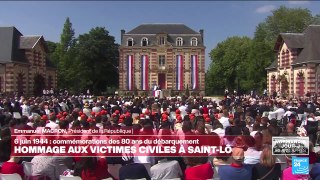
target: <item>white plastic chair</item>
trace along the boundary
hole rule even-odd
[[[112,176],[113,177],[117,179],[119,179],[119,171],[122,166],[121,164],[108,164],[108,171]]]
[[[0,180],[22,180],[21,176],[19,174],[15,173],[13,174],[0,174]]]
[[[25,174],[25,176],[32,176],[32,165],[34,165],[30,162],[28,162],[24,161],[23,163],[22,161],[23,169],[23,170]]]
[[[82,180],[81,177],[77,176],[66,176],[60,175],[60,180]]]

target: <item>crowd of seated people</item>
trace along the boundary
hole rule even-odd
[[[78,176],[85,180],[116,179],[122,180],[127,179],[209,179],[218,178],[222,180],[241,179],[282,179],[286,180],[315,179],[320,178],[320,168],[318,154],[314,149],[317,143],[318,122],[320,115],[318,99],[277,99],[265,97],[238,96],[224,97],[229,100],[218,101],[201,97],[174,97],[159,99],[151,97],[93,97],[89,99],[79,96],[56,95],[39,97],[18,97],[8,98],[3,96],[0,100],[0,123],[1,127],[0,136],[0,174],[18,174],[23,179],[59,179],[61,175],[65,176]],[[208,154],[196,157],[184,156],[177,154],[159,157],[150,155],[142,157],[132,154],[120,154],[116,157],[109,157],[105,155],[94,157],[82,157],[48,156],[41,154],[31,157],[16,157],[11,155],[11,135],[15,129],[63,129],[68,130],[109,129],[111,128],[132,129],[136,136],[159,136],[172,135],[179,139],[185,139],[190,135],[209,136],[218,141],[221,146],[231,146],[233,151],[229,154]],[[310,151],[309,155],[310,175],[296,175],[292,173],[291,156],[278,155],[273,157],[271,146],[274,136],[308,136],[310,140]],[[26,175],[22,162],[32,162],[32,175]],[[76,133],[85,139],[89,134]],[[305,131],[302,133],[297,131],[297,127]],[[118,165],[115,171],[110,170]]]

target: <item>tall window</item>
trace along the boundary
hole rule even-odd
[[[179,36],[176,40],[176,45],[178,46],[182,46],[183,44],[183,39],[180,37]]]
[[[133,38],[128,38],[127,42],[127,46],[133,46]]]
[[[141,45],[142,46],[147,46],[148,44],[148,39],[146,38],[142,38]]]
[[[191,37],[191,46],[197,46],[197,38],[193,37],[192,39]]]
[[[160,68],[161,66],[165,66],[165,55],[159,55],[159,64]]]
[[[164,45],[165,43],[165,37],[161,36],[159,39],[159,45]]]

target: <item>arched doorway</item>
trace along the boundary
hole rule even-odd
[[[43,90],[45,87],[45,78],[40,74],[36,74],[34,77],[34,95],[39,96],[37,95],[41,95]]]
[[[21,73],[19,73],[17,77],[17,90],[18,96],[19,98],[22,94],[23,96],[24,90],[23,86],[24,84],[24,75]]]

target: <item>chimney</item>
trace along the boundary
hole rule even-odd
[[[121,42],[122,44],[123,35],[125,34],[125,30],[123,28],[121,31]]]
[[[204,37],[204,30],[203,29],[199,29],[201,30],[199,31],[201,35],[202,43],[203,45],[204,43],[204,39],[203,41]]]

